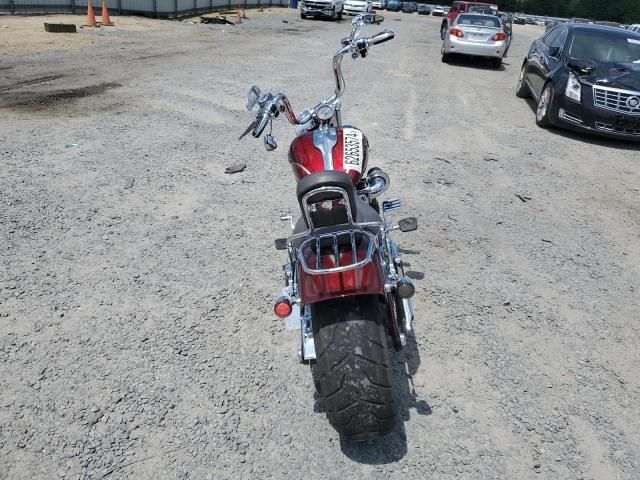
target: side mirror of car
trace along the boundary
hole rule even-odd
[[[552,57],[556,58],[559,56],[560,52],[560,47],[554,46],[549,48],[549,55]]]

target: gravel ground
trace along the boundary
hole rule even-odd
[[[419,217],[420,231],[398,236],[417,288],[415,342],[396,358],[396,388],[403,421],[385,441],[361,444],[341,443],[316,402],[308,368],[296,363],[297,336],[272,316],[272,302],[280,290],[282,256],[272,241],[288,232],[277,216],[296,209],[293,178],[286,162],[286,147],[294,132],[282,120],[274,130],[282,148],[269,155],[258,141],[236,139],[251,120],[241,107],[248,86],[287,91],[297,110],[312,105],[331,88],[330,59],[349,22],[301,21],[293,11],[255,12],[239,27],[139,20],[140,28],[82,29],[73,45],[22,54],[2,52],[0,71],[0,219],[0,478],[311,478],[636,479],[640,477],[639,327],[640,289],[640,166],[637,146],[535,127],[532,105],[513,95],[521,60],[540,27],[515,27],[516,40],[502,70],[496,71],[480,60],[441,64],[437,18],[389,13],[384,26],[396,30],[396,40],[377,47],[366,60],[346,60],[345,120],[363,128],[371,140],[372,165],[382,166],[393,178],[390,194],[404,197],[407,214]],[[238,161],[248,164],[245,172],[225,176],[223,168]]]

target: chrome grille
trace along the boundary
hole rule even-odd
[[[633,129],[615,126],[614,125],[601,122],[594,122],[597,129],[610,133],[634,136],[640,136],[640,129]]]
[[[308,1],[304,0],[306,1],[301,2],[303,7],[307,8],[321,10],[330,10],[331,8],[329,3],[317,2],[312,1]]]
[[[629,115],[640,115],[640,92],[631,91],[598,86],[593,87],[594,106],[598,108],[604,109]],[[637,98],[637,104],[632,100]]]
[[[562,109],[561,108],[560,112],[563,119],[576,123],[583,123],[582,118],[572,113]]]
[[[314,234],[300,245],[297,253],[302,267],[307,274],[314,274],[337,273],[357,269],[371,262],[377,241],[373,234],[361,229],[352,229],[336,232]],[[345,253],[351,254],[351,259],[345,259]],[[332,260],[327,265],[327,259]],[[313,262],[313,266],[308,263]]]

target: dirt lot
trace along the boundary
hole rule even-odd
[[[639,315],[640,307],[640,157],[636,146],[535,127],[532,105],[515,97],[514,89],[522,56],[541,28],[516,26],[516,41],[501,72],[479,62],[440,63],[437,18],[389,13],[385,26],[396,31],[396,40],[374,49],[366,60],[346,61],[345,120],[365,129],[372,144],[372,163],[390,172],[392,195],[401,195],[422,228],[398,238],[417,287],[415,345],[396,359],[396,386],[403,421],[383,443],[342,444],[315,401],[309,370],[296,362],[297,337],[272,316],[272,300],[279,292],[282,255],[273,249],[273,239],[288,232],[277,219],[282,212],[296,212],[293,178],[286,161],[286,146],[294,133],[282,120],[274,130],[282,148],[268,155],[258,141],[236,139],[251,120],[243,109],[243,95],[253,82],[264,89],[285,90],[300,111],[326,95],[331,86],[330,59],[349,22],[303,21],[287,10],[255,15],[237,27],[115,18],[117,27],[81,31],[74,36],[39,33],[43,18],[0,18],[0,97],[0,446],[0,478],[311,478],[636,479],[640,477]],[[247,163],[246,172],[225,176],[223,168],[238,161]]]

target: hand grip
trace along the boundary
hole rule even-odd
[[[375,45],[391,40],[395,37],[395,33],[389,30],[385,30],[371,37],[370,42],[371,45]]]
[[[268,111],[264,111],[256,126],[253,130],[252,135],[255,139],[256,138],[260,137],[267,125],[271,117]]]

